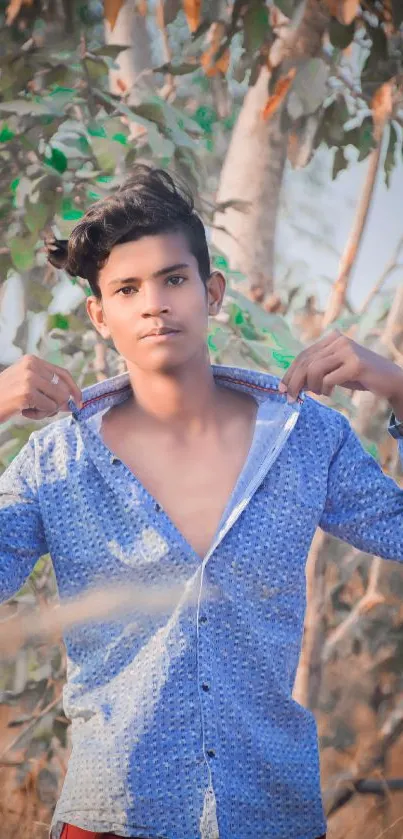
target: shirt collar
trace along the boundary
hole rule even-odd
[[[83,407],[79,410],[71,398],[68,405],[73,417],[78,421],[84,421],[99,412],[124,402],[132,392],[132,388],[128,372],[98,382],[83,389]],[[220,365],[212,365],[213,375],[218,382],[231,388],[249,393],[260,403],[273,398],[285,399],[278,391],[279,379],[269,374],[254,370],[243,368]],[[304,397],[301,392],[297,401],[302,402]]]

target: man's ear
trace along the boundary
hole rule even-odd
[[[207,282],[208,306],[208,312],[209,316],[214,316],[218,314],[221,308],[224,296],[226,285],[226,281],[224,275],[219,271],[213,271],[210,276]]]
[[[92,323],[97,331],[104,339],[108,339],[110,336],[110,332],[106,322],[102,303],[102,299],[95,296],[91,296],[87,298],[86,305],[87,313]]]

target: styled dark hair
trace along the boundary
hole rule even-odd
[[[181,232],[186,236],[191,252],[197,260],[201,279],[205,284],[211,273],[209,253],[204,225],[195,209],[193,196],[186,186],[181,184],[166,171],[144,164],[136,164],[131,174],[116,193],[94,203],[74,227],[68,240],[59,240],[52,235],[45,238],[48,261],[57,268],[63,268],[71,275],[87,279],[95,296],[101,297],[98,281],[99,272],[107,260],[114,245],[137,240],[143,236],[174,232]]]

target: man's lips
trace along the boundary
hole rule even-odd
[[[179,334],[180,331],[176,329],[168,327],[162,327],[160,328],[156,328],[151,330],[142,336],[141,335],[142,339],[147,338],[160,338],[167,337]]]

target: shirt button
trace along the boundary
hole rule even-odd
[[[202,689],[206,692],[208,692],[210,689],[209,685],[207,683],[203,683],[202,685]]]
[[[200,624],[203,624],[207,622],[207,617],[205,616],[200,616],[199,621]]]
[[[215,757],[216,753],[214,749],[208,749],[207,752],[206,751],[208,757],[213,758]]]
[[[155,510],[156,512],[160,512],[161,511],[161,507],[159,503],[155,503]]]

